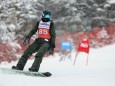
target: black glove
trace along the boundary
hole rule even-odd
[[[29,42],[30,38],[28,37],[26,37],[23,42],[23,45],[27,45]]]
[[[50,42],[50,46],[53,48],[55,48],[55,43],[54,42]]]
[[[54,53],[54,48],[52,47],[50,47],[49,52],[50,55],[53,55]]]

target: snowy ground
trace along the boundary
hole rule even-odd
[[[35,77],[20,75],[10,74],[6,74],[0,73],[0,86],[115,86],[115,49],[115,43],[114,45],[103,47],[105,48],[96,49],[92,49],[90,50],[89,61],[88,66],[85,65],[86,61],[86,54],[82,53],[77,58],[75,66],[73,66],[73,57],[71,61],[67,59],[64,61],[59,62],[59,58],[58,54],[55,54],[55,58],[53,57],[48,58],[44,58],[44,59],[41,65],[40,71],[48,71],[52,73],[53,74],[52,76],[47,78],[39,77]],[[0,66],[1,67],[11,67],[11,66],[16,64],[16,62],[12,62],[11,64],[3,63]],[[31,60],[29,60],[25,68],[26,71],[31,65],[33,61]],[[73,56],[74,57],[75,54],[73,51]]]

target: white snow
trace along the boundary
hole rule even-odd
[[[106,0],[110,3],[115,3],[115,0]]]
[[[88,56],[84,53],[81,53],[79,54],[77,60],[76,58],[76,62],[75,66],[73,66],[73,62],[75,54],[75,52],[72,53],[72,60],[67,59],[64,61],[59,62],[59,55],[57,54],[53,55],[56,57],[50,56],[50,58],[44,58],[42,63],[41,66],[40,71],[48,71],[52,73],[53,74],[52,76],[47,78],[39,77],[34,77],[22,75],[8,74],[6,74],[0,73],[0,86],[115,86],[115,53],[114,55],[115,49],[115,44],[112,45],[108,46],[107,46],[103,48],[97,49],[90,49],[89,60],[89,62],[87,66],[85,65],[86,63],[86,56]],[[2,63],[0,66],[1,67],[5,67],[10,68],[11,66],[16,64],[18,62],[13,62],[10,64],[6,63]],[[29,60],[26,65],[25,68],[26,71],[31,65],[33,61],[34,60]]]

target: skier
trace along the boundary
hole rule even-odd
[[[68,31],[64,31],[62,39],[62,42],[60,48],[60,52],[59,53],[60,57],[59,61],[62,61],[66,59],[67,57],[70,61],[71,60],[71,56],[72,46],[73,40],[69,32]]]
[[[55,45],[55,41],[56,35],[53,21],[51,19],[51,12],[47,10],[43,11],[42,17],[40,21],[38,21],[34,29],[33,28],[25,38],[23,42],[24,45],[27,45],[28,44],[31,37],[38,31],[38,38],[36,38],[34,42],[24,51],[24,53],[19,60],[16,66],[12,66],[12,69],[21,70],[23,70],[26,63],[29,57],[30,56],[34,53],[37,52],[36,56],[35,54],[35,59],[32,65],[29,69],[29,71],[36,72],[38,72],[40,67],[40,65],[42,61],[44,55],[48,50],[49,52],[49,54],[53,54],[54,52]]]

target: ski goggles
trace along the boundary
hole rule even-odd
[[[50,19],[52,17],[49,15],[44,15],[44,18],[46,18]]]

